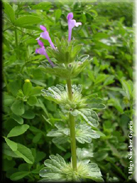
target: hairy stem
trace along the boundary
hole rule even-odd
[[[75,131],[75,126],[74,115],[73,117],[70,113],[69,115],[70,129],[71,146],[71,150],[72,160],[73,170],[77,170],[77,163],[76,150],[76,146]],[[67,81],[68,95],[70,100],[72,100],[73,96],[72,95],[71,80],[70,79],[68,80]]]

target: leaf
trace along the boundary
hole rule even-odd
[[[12,112],[18,116],[21,116],[24,112],[25,111],[23,101],[19,100],[17,100],[12,104],[11,108]]]
[[[12,181],[16,181],[21,179],[25,177],[31,173],[28,171],[21,171],[19,172],[13,173],[10,177],[10,178]]]
[[[15,80],[16,81],[13,81],[7,84],[7,87],[8,89],[13,95],[14,96],[16,97],[18,92],[20,89],[20,85],[19,81]]]
[[[93,98],[92,100],[88,100],[88,104],[89,108],[94,109],[104,109],[105,107],[106,106],[102,103],[102,99],[98,98]]]
[[[75,111],[71,112],[72,115],[77,116],[78,114],[90,125],[94,127],[97,127],[98,125],[98,117],[96,113],[97,112],[95,112],[92,110],[87,108],[83,108],[78,110],[76,109]]]
[[[37,134],[33,139],[33,143],[38,143],[42,136],[42,133],[37,133]]]
[[[8,156],[16,158],[19,157],[13,152],[15,151],[12,151],[10,147],[5,143],[3,145],[3,153]]]
[[[31,91],[31,95],[36,96],[41,95],[42,92],[40,91],[44,88],[42,87],[36,86],[38,87],[33,87]]]
[[[95,132],[97,131],[92,130],[91,127],[86,124],[77,124],[76,127],[76,140],[80,143],[84,144],[85,143],[91,143],[93,137],[94,140],[95,139],[101,137]]]
[[[89,163],[89,161],[82,160],[77,162],[77,171],[74,171],[71,163],[69,163],[67,164],[64,159],[59,155],[57,153],[56,157],[55,155],[51,155],[49,160],[48,158],[44,163],[46,167],[42,169],[41,170],[39,174],[42,178],[43,177],[45,178],[41,180],[42,182],[61,180],[59,181],[67,182],[69,181],[78,182],[81,180],[86,179],[86,178],[94,180],[103,181],[102,176],[100,170],[97,165],[98,164],[93,163]],[[91,153],[89,156],[91,157]]]
[[[60,144],[58,145],[63,144],[67,142],[68,142],[69,138],[66,136],[59,136],[61,137],[53,138],[53,140],[52,140],[54,144]]]
[[[25,112],[22,116],[23,118],[28,119],[33,119],[35,117],[35,113],[31,110],[29,110],[25,111]]]
[[[41,63],[43,64],[38,67],[43,71],[52,75],[54,75],[58,77],[61,77],[62,79],[65,78],[63,79],[68,79],[76,77],[89,63],[88,59],[87,61],[88,57],[89,56],[82,58],[80,58],[80,61],[76,62],[72,62],[71,65],[71,67],[68,66],[61,63],[54,67],[54,68],[55,69],[51,68],[51,66],[46,62],[47,63],[43,62]]]
[[[23,145],[18,143],[17,146],[17,151],[15,151],[15,154],[19,157],[24,159],[24,161],[25,161],[29,164],[33,164],[34,160],[34,158],[30,149]]]
[[[21,124],[25,123],[24,122],[23,118],[14,114],[12,114],[11,118],[12,116],[12,120],[13,118],[17,123]]]
[[[7,136],[8,137],[13,137],[18,136],[24,133],[28,130],[29,126],[30,125],[25,124],[24,125],[18,126],[16,126],[13,128],[12,129]]]
[[[15,155],[20,158],[23,158],[24,160],[25,161],[29,164],[33,164],[34,160],[34,158],[30,149],[23,145],[10,140],[8,138],[4,137],[5,140],[7,144],[11,149],[13,152],[14,150]]]
[[[25,15],[20,17],[15,21],[15,25],[20,27],[24,27],[29,26],[35,24],[37,24],[41,22],[41,19],[37,16],[29,15]]]
[[[76,153],[77,151],[77,156],[79,160],[88,159],[92,157],[93,157],[93,153],[92,149],[81,148],[77,148]]]
[[[55,15],[57,21],[60,17],[62,13],[61,9],[57,9],[56,11],[55,9]]]
[[[27,102],[30,106],[34,106],[37,102],[37,98],[34,96],[30,96],[28,101]]]
[[[30,81],[29,82],[25,82],[23,86],[23,91],[25,96],[29,96],[31,92],[32,88],[32,85]]]
[[[51,2],[41,2],[37,4],[33,6],[32,5],[32,9],[38,9],[48,11],[51,7],[52,6]]]
[[[114,81],[115,76],[111,75],[109,76],[108,76],[104,82],[103,86],[104,84],[104,86],[114,83],[115,79]]]
[[[15,100],[15,98],[7,93],[5,91],[3,94],[3,101],[5,106],[10,106]]]
[[[121,105],[119,100],[116,98],[111,98],[110,100],[109,98],[108,104],[109,106],[113,106],[121,113],[123,113],[123,109]]]
[[[14,23],[15,19],[15,13],[13,9],[9,3],[5,2],[3,2],[4,7],[4,11],[7,15],[11,22]]]
[[[17,143],[15,143],[15,142],[8,139],[9,138],[4,137],[5,140],[7,144],[12,150],[12,151],[16,151],[17,149]]]

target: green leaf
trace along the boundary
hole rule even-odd
[[[38,133],[33,139],[33,143],[38,143],[42,136],[42,133]]]
[[[32,9],[38,9],[48,11],[51,7],[52,6],[51,2],[41,2],[37,4],[33,6],[32,5]]]
[[[11,149],[13,152],[14,150],[15,155],[20,158],[23,158],[24,160],[25,161],[29,164],[33,164],[34,160],[34,158],[30,149],[23,145],[10,140],[8,138],[4,137],[5,140],[7,144]]]
[[[61,9],[57,9],[56,11],[55,9],[55,15],[57,21],[60,17],[62,13]]]
[[[24,110],[24,105],[23,101],[19,100],[17,100],[12,104],[11,108],[12,112],[18,116],[20,116],[24,113],[25,109]]]
[[[77,148],[76,152],[77,150],[77,154],[78,160],[89,159],[92,157],[93,157],[93,150],[91,149],[81,148]]]
[[[9,138],[4,137],[5,140],[7,144],[12,150],[12,151],[16,151],[17,149],[17,143],[15,143],[15,142],[8,139]]]
[[[19,172],[13,173],[10,177],[10,178],[12,181],[16,181],[21,179],[25,177],[31,173],[28,171],[21,171]]]
[[[17,123],[21,124],[25,123],[24,122],[23,118],[14,114],[12,114],[11,118],[12,116],[12,120],[13,118]]]
[[[108,100],[108,104],[109,106],[113,106],[121,113],[123,113],[123,109],[120,102],[117,98],[112,98]]]
[[[24,133],[28,130],[29,126],[30,125],[25,124],[24,125],[18,126],[16,126],[13,128],[12,129],[7,136],[8,137],[13,137],[18,136]]]
[[[87,108],[83,108],[78,110],[76,109],[75,111],[71,112],[72,115],[77,116],[78,114],[90,125],[94,127],[97,127],[98,125],[98,117],[95,111],[92,110]]]
[[[45,63],[46,62],[42,62],[42,66],[41,64],[39,68],[43,71],[52,75],[54,75],[58,77],[61,77],[62,79],[65,78],[63,79],[68,79],[76,77],[89,63],[88,59],[87,61],[88,57],[89,56],[83,58],[79,58],[80,61],[74,62],[71,63],[71,66],[68,65],[70,64],[66,65],[61,63],[54,67],[54,69],[52,68],[51,67],[47,62]]]
[[[4,11],[7,15],[11,22],[14,23],[15,19],[15,13],[13,9],[9,3],[5,2],[3,2],[4,7]]]
[[[91,143],[93,137],[94,140],[95,139],[101,137],[95,132],[97,131],[92,130],[90,126],[86,124],[77,124],[76,127],[76,140],[80,143],[84,144],[85,143]]]
[[[27,102],[30,106],[34,106],[37,102],[37,98],[34,96],[30,96]]]
[[[30,149],[23,145],[18,143],[17,146],[17,151],[15,151],[15,154],[19,157],[24,159],[24,161],[25,161],[29,164],[33,164],[34,160],[34,158]]]
[[[12,151],[10,147],[5,143],[3,145],[3,153],[8,156],[16,158],[19,157],[13,152],[15,151]]]
[[[92,100],[88,100],[88,104],[89,108],[94,109],[104,109],[105,107],[106,106],[102,103],[102,99],[98,98],[93,98]]]
[[[3,94],[3,101],[5,106],[9,106],[14,102],[15,98],[7,93],[5,91]]]
[[[7,84],[7,87],[10,92],[16,97],[18,92],[20,89],[20,85],[19,81],[15,80],[16,81],[13,81]]]
[[[32,85],[30,81],[29,82],[25,82],[23,86],[23,91],[25,96],[29,96],[32,89]]]
[[[25,111],[25,112],[22,116],[23,118],[28,119],[33,119],[35,117],[35,113],[31,110],[29,110]]]
[[[21,17],[20,17],[15,21],[15,25],[20,27],[24,27],[29,26],[35,24],[37,24],[41,22],[41,19],[37,16],[29,15],[25,15]]]
[[[45,178],[41,180],[44,181],[54,181],[58,180],[66,182],[67,181],[73,181],[78,182],[84,179],[90,179],[100,181],[102,182],[103,181],[102,176],[100,170],[97,165],[98,164],[93,163],[89,163],[89,161],[82,160],[77,162],[77,171],[74,171],[71,163],[69,163],[67,164],[64,159],[59,155],[57,153],[56,157],[55,155],[51,155],[49,160],[48,158],[44,163],[46,167],[41,170],[39,175],[42,177],[44,177]],[[89,156],[91,157],[91,153]]]
[[[44,88],[42,87],[36,86],[38,87],[33,87],[30,94],[34,96],[38,96],[41,95],[42,92],[40,91]]]

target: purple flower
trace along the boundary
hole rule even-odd
[[[44,31],[40,34],[40,38],[41,37],[46,40],[48,40],[48,42],[49,42],[51,47],[54,49],[56,49],[52,41],[46,28],[47,27],[45,27],[42,25],[40,25],[40,29]]]
[[[67,15],[68,23],[68,41],[72,40],[71,39],[72,30],[74,27],[78,27],[78,26],[83,24],[80,22],[75,22],[77,21],[73,19],[73,13],[72,12]]]
[[[48,55],[47,54],[46,50],[42,41],[37,38],[38,39],[36,39],[40,47],[41,48],[37,48],[35,51],[35,53],[42,55],[44,55],[47,59],[52,67],[54,67],[55,66],[51,60],[50,59]]]

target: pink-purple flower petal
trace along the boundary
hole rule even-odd
[[[77,26],[81,25],[83,24],[80,22],[76,22],[75,18],[74,20],[73,17],[73,13],[72,12],[67,15],[68,23],[68,41],[70,41],[71,40],[72,30],[74,27],[79,27]]]
[[[40,46],[40,48],[37,48],[35,51],[35,53],[42,55],[44,55],[47,59],[52,67],[54,67],[55,66],[51,60],[50,59],[47,53],[43,43],[41,40],[37,40],[37,41]]]
[[[40,29],[44,31],[47,31],[46,27],[42,25],[40,25]]]
[[[51,47],[54,49],[56,49],[52,41],[46,28],[47,27],[45,27],[41,25],[41,27],[40,25],[41,30],[45,31],[41,33],[40,36],[41,37],[46,40],[48,40],[48,42],[49,42]]]

